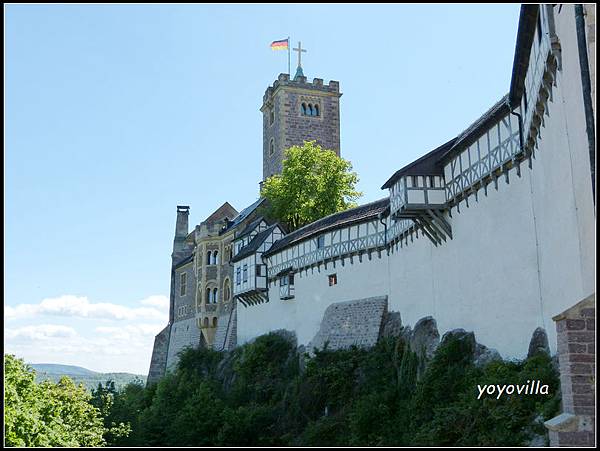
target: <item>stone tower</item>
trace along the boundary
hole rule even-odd
[[[315,78],[309,83],[299,67],[295,77],[291,81],[288,74],[281,74],[271,87],[268,87],[263,97],[263,104],[260,110],[263,114],[263,180],[275,174],[281,173],[284,150],[294,145],[302,145],[304,141],[315,140],[324,148],[335,150],[336,154],[340,156],[340,140],[339,99],[342,95],[339,90],[339,81],[330,81],[328,85],[324,85],[322,79]]]

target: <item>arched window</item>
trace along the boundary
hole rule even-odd
[[[207,257],[206,264],[209,265],[211,264],[211,253],[212,255],[211,251],[208,251],[207,253]]]
[[[271,138],[269,146],[269,155],[273,155],[274,153],[274,140],[275,139]]]
[[[314,114],[314,112],[312,104],[308,104],[308,114],[309,116],[313,116]]]
[[[208,327],[209,323],[208,317],[205,317],[203,321],[203,325],[204,327]]]
[[[224,281],[224,295],[223,300],[226,302],[230,300],[230,283],[228,279]]]
[[[303,115],[307,115],[307,107],[305,103],[302,103],[301,108],[301,114]]]
[[[315,116],[319,116],[319,109],[318,105],[315,104],[314,107],[314,112],[315,114],[314,113]]]
[[[218,288],[214,288],[213,291],[213,303],[217,303],[218,301]]]
[[[211,303],[212,295],[212,290],[209,288],[207,288],[206,291],[206,297],[205,302],[206,304],[210,304]]]
[[[213,320],[213,327],[217,327],[217,317],[214,317]]]
[[[218,251],[215,250],[213,253],[212,262],[212,264],[217,265],[218,263]]]

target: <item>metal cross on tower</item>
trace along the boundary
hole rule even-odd
[[[307,51],[306,49],[302,49],[300,40],[298,43],[298,48],[293,48],[293,50],[298,52],[298,67],[302,68],[301,63],[301,54],[302,52],[306,53]]]

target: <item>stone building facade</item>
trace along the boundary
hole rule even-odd
[[[263,114],[263,181],[273,175],[281,173],[284,150],[294,145],[302,145],[305,140],[314,140],[324,148],[334,150],[340,156],[340,120],[339,101],[341,95],[338,81],[332,81],[324,85],[322,79],[316,78],[311,82],[307,82],[306,76],[299,75],[290,80],[289,74],[280,74],[277,80],[266,91],[263,97],[263,103],[260,110]]]

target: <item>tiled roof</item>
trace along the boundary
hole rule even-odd
[[[384,189],[391,187],[400,177],[407,175],[441,175],[443,172],[443,167],[439,161],[440,157],[448,151],[452,147],[456,140],[454,137],[453,139],[400,169],[389,178],[381,188]]]
[[[460,147],[461,150],[475,141],[486,130],[495,122],[510,111],[507,103],[508,95],[507,93],[487,111],[481,116],[457,137],[456,141],[448,153],[453,153],[451,151]]]
[[[275,242],[263,255],[270,255],[297,242],[327,230],[333,229],[363,221],[368,218],[375,217],[386,210],[389,206],[389,196],[385,198],[348,210],[330,215],[307,225],[285,236],[281,239]]]
[[[252,213],[257,208],[261,205],[265,198],[260,198],[249,206],[242,210],[233,220],[229,225],[228,228],[229,229],[238,225]]]
[[[266,229],[260,232],[245,246],[231,259],[231,262],[235,262],[240,260],[254,253],[266,239],[277,225],[278,224],[274,224]]]
[[[192,252],[190,255],[184,258],[173,265],[173,268],[176,268],[186,264],[192,261],[194,256],[194,255]]]
[[[262,216],[256,219],[248,224],[238,235],[236,235],[235,239],[238,239],[243,237],[251,233],[264,219]]]

